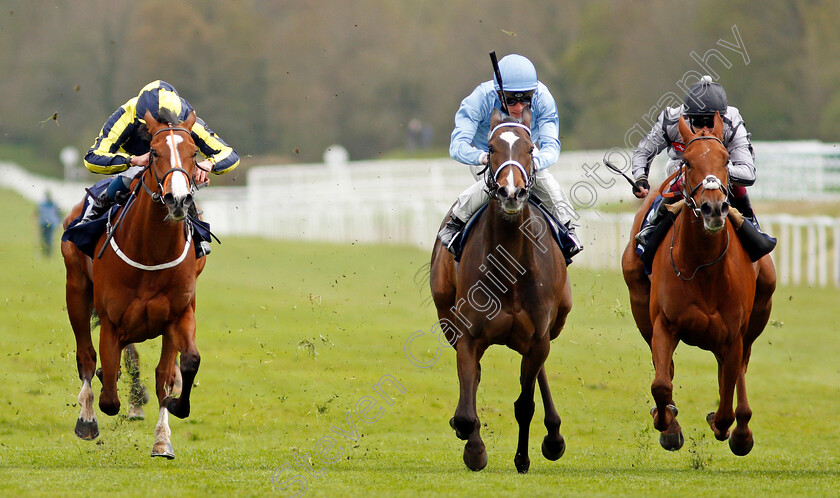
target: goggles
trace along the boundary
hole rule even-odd
[[[704,128],[714,128],[714,115],[694,115],[689,117],[691,124],[695,129]]]
[[[534,90],[527,91],[514,92],[510,91],[505,91],[503,96],[505,102],[508,106],[512,106],[518,103],[530,104],[533,98]]]

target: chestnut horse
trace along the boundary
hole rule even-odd
[[[682,169],[683,181],[684,204],[654,257],[650,279],[646,276],[640,258],[636,255],[634,238],[654,197],[650,194],[635,217],[630,240],[622,257],[622,269],[630,294],[632,312],[639,330],[651,348],[655,374],[651,389],[656,405],[651,411],[655,428],[661,432],[660,443],[666,450],[679,450],[684,441],[672,395],[674,369],[673,354],[680,341],[712,352],[718,361],[719,408],[706,418],[718,441],[729,439],[729,447],[735,455],[747,455],[755,442],[748,426],[752,413],[747,400],[745,376],[753,342],[762,332],[769,318],[772,294],[775,289],[775,270],[769,254],[753,264],[739,239],[734,224],[742,221],[734,211],[730,213],[727,199],[729,179],[727,166],[729,155],[722,141],[723,125],[720,115],[715,115],[713,132],[693,133],[683,118],[678,126],[685,146]],[[733,396],[737,385],[737,410],[733,410]],[[737,425],[730,435],[729,428],[737,419]],[[669,184],[667,179],[659,190],[664,190]]]
[[[81,408],[75,431],[81,439],[94,439],[99,433],[94,409],[91,382],[96,366],[96,353],[91,338],[90,319],[94,308],[100,320],[101,390],[99,406],[106,415],[116,415],[120,409],[117,387],[121,351],[131,344],[162,336],[161,358],[156,370],[156,393],[160,404],[152,456],[174,457],[170,436],[168,413],[184,419],[190,413],[190,392],[199,367],[200,357],[195,344],[195,298],[196,278],[204,268],[205,258],[196,259],[189,225],[185,221],[193,200],[191,186],[197,148],[190,132],[196,118],[193,112],[185,122],[176,125],[160,123],[147,111],[145,119],[151,139],[150,164],[134,181],[140,183],[140,194],[130,200],[118,213],[126,212],[110,241],[102,234],[96,249],[101,258],[89,258],[68,240],[62,243],[67,278],[66,289],[67,311],[77,342],[77,362],[82,388],[78,398]],[[177,352],[181,353],[180,371],[183,381],[180,397],[172,397]],[[82,205],[78,203],[65,220],[65,226],[81,213]],[[111,245],[100,252],[107,242]]]
[[[521,394],[514,404],[514,413],[519,426],[519,438],[514,463],[520,474],[529,470],[528,442],[529,428],[534,412],[535,382],[538,378],[545,409],[545,423],[548,433],[542,444],[542,453],[550,460],[558,460],[565,450],[565,442],[559,431],[561,421],[552,401],[544,365],[550,349],[550,341],[559,335],[572,304],[570,283],[567,278],[565,258],[552,238],[542,215],[530,206],[528,200],[533,181],[532,156],[534,145],[530,138],[531,113],[527,108],[520,122],[503,117],[497,109],[491,116],[491,137],[489,141],[488,182],[491,200],[483,215],[476,219],[458,265],[452,256],[437,240],[433,248],[430,272],[431,289],[443,334],[456,351],[460,394],[455,414],[450,423],[458,438],[467,441],[462,458],[469,469],[478,471],[486,466],[488,459],[476,410],[476,393],[481,373],[480,361],[488,346],[496,344],[506,345],[522,355],[520,380]]]

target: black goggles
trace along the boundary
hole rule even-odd
[[[534,90],[520,92],[504,91],[504,97],[505,103],[509,106],[515,105],[521,102],[521,103],[530,104],[533,98]]]
[[[692,125],[695,129],[704,128],[714,128],[714,115],[697,115],[691,116],[689,118]]]

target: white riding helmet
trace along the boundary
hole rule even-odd
[[[536,90],[537,86],[537,73],[535,68],[531,61],[525,57],[517,54],[511,54],[502,58],[499,62],[499,68],[503,82],[505,92],[523,92]],[[497,91],[501,89],[494,74],[494,86]]]

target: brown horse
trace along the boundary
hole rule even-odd
[[[530,138],[531,113],[527,108],[520,123],[510,118],[503,119],[498,109],[492,113],[488,165],[491,200],[484,214],[474,222],[473,232],[464,248],[460,264],[456,265],[453,257],[437,240],[432,253],[430,283],[443,334],[456,351],[460,393],[458,405],[450,424],[459,438],[467,441],[462,459],[470,470],[481,470],[486,466],[488,459],[476,410],[476,394],[481,372],[480,361],[487,348],[494,344],[504,344],[523,355],[520,378],[521,394],[514,404],[515,416],[519,426],[519,438],[514,463],[520,474],[529,470],[528,443],[529,426],[533,416],[535,382],[538,378],[545,409],[545,423],[548,433],[542,444],[542,453],[550,460],[558,460],[565,450],[565,442],[559,431],[561,421],[552,401],[544,365],[550,349],[550,341],[559,335],[572,305],[570,284],[567,278],[565,258],[552,239],[544,219],[527,201],[533,184],[532,153],[534,146]]]
[[[101,258],[88,258],[70,241],[61,243],[67,277],[66,290],[67,310],[77,343],[77,365],[83,385],[79,397],[81,408],[75,431],[81,439],[94,439],[99,433],[93,405],[91,382],[96,365],[96,353],[91,338],[90,319],[94,308],[100,320],[101,390],[99,406],[106,415],[116,415],[120,409],[117,386],[121,350],[132,344],[163,335],[161,357],[156,370],[156,392],[159,403],[159,415],[152,455],[174,458],[168,421],[168,412],[183,419],[190,413],[190,392],[199,367],[200,357],[195,344],[195,298],[196,278],[204,268],[205,258],[196,259],[189,228],[185,221],[192,201],[191,184],[197,150],[190,131],[196,119],[193,112],[185,122],[175,125],[158,123],[148,111],[144,117],[151,137],[150,164],[134,181],[141,182],[139,194],[116,214],[126,213],[110,241],[102,234],[96,249]],[[183,385],[180,397],[173,397],[176,355],[179,351]],[[68,215],[65,226],[82,212],[80,203]],[[106,243],[111,245],[100,253]]]
[[[637,214],[632,228],[630,241],[623,254],[622,269],[630,294],[632,312],[640,332],[651,348],[655,373],[651,389],[656,405],[651,411],[655,428],[661,432],[660,443],[666,450],[679,450],[684,441],[672,395],[674,369],[673,354],[680,341],[712,352],[718,361],[719,407],[706,418],[718,440],[728,440],[732,453],[745,456],[755,443],[748,425],[752,413],[747,400],[745,376],[753,343],[763,330],[769,318],[772,294],[775,289],[775,270],[769,254],[753,264],[740,242],[733,225],[741,221],[735,212],[730,213],[727,197],[729,155],[722,142],[723,122],[717,113],[713,131],[694,134],[682,118],[679,123],[679,130],[686,145],[683,157],[683,194],[685,203],[654,257],[650,279],[646,276],[640,258],[636,255],[634,238],[654,197],[650,194]],[[737,410],[733,410],[733,396],[737,385]],[[730,437],[729,427],[737,420],[737,424]],[[666,179],[660,190],[669,186]]]

